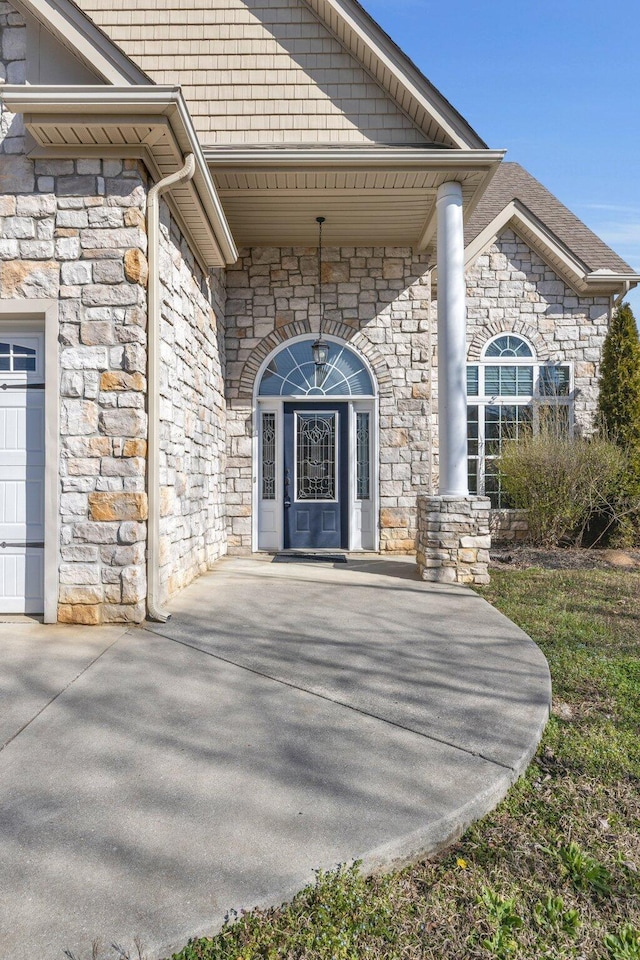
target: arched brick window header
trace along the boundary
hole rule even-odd
[[[468,348],[468,362],[480,361],[484,349],[487,343],[500,334],[511,334],[520,335],[532,345],[538,358],[542,362],[547,362],[551,360],[551,354],[545,339],[529,324],[522,320],[489,322],[484,329],[473,337]]]
[[[257,375],[260,367],[270,354],[289,339],[311,333],[309,322],[305,320],[287,324],[273,331],[258,344],[245,364],[240,378],[239,389],[239,399],[252,399]],[[389,398],[393,396],[392,381],[386,361],[362,333],[341,322],[332,320],[325,323],[324,330],[326,334],[341,339],[367,359],[376,377],[378,388],[378,393],[381,398]]]

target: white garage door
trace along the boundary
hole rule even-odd
[[[43,609],[44,559],[44,415],[43,336],[38,334],[8,335],[0,330],[0,613],[41,613]]]

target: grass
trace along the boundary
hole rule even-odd
[[[444,855],[389,875],[365,880],[354,867],[318,874],[316,882],[280,908],[232,916],[217,937],[192,942],[172,960],[374,960],[467,960],[471,958],[524,958],[539,960],[640,960],[640,573],[614,570],[554,571],[537,569],[497,572],[481,594],[522,627],[541,646],[550,663],[554,686],[554,712],[535,760],[504,802]]]

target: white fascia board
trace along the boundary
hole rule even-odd
[[[196,172],[195,179],[208,216],[213,227],[217,240],[227,264],[234,264],[238,258],[238,251],[215,185],[212,178],[190,115],[180,88],[173,88],[178,91],[175,100],[176,108],[188,140],[188,150],[194,154],[196,161]]]
[[[460,149],[482,148],[487,146],[461,116],[457,116],[455,111],[440,93],[423,77],[418,69],[402,54],[402,60],[406,60],[406,64],[400,63],[396,46],[376,23],[355,5],[345,0],[325,0],[326,4],[348,28],[352,35],[361,41],[388,70],[429,115],[436,121]],[[309,3],[317,16],[321,16],[314,3]]]
[[[168,115],[180,92],[180,86],[160,86],[152,85],[141,87],[127,86],[121,87],[97,85],[7,85],[0,86],[0,96],[14,112],[59,113],[61,109],[66,110],[70,117],[73,113],[84,113],[107,114],[116,112],[133,116],[140,113]]]
[[[608,292],[612,290],[616,293],[620,293],[624,296],[632,289],[636,287],[640,284],[640,274],[618,274],[613,272],[603,271],[594,271],[585,278],[588,293],[595,295],[599,291],[603,291]]]
[[[363,167],[396,167],[400,166],[451,169],[484,169],[500,163],[506,154],[505,150],[459,150],[444,148],[391,148],[383,149],[369,148],[303,149],[293,148],[259,149],[210,148],[204,147],[203,152],[204,157],[211,166],[234,167],[296,167],[315,166],[340,167],[344,166]]]
[[[622,283],[627,282],[636,285],[640,282],[640,274],[624,274],[606,270],[595,270],[586,277],[586,282],[595,284],[612,283]]]
[[[107,83],[116,85],[129,84],[151,85],[152,81],[125,53],[74,4],[64,0],[14,0],[16,7],[30,14],[90,68],[99,73]]]
[[[71,123],[74,115],[97,117],[115,113],[133,118],[140,115],[166,117],[171,125],[173,135],[183,154],[193,153],[196,160],[196,174],[194,178],[199,196],[225,261],[228,265],[237,261],[238,253],[234,240],[179,86],[112,87],[106,86],[41,86],[5,85],[0,88],[0,99],[5,102],[11,112],[22,113],[26,116],[64,113]],[[153,144],[148,148],[153,152]]]

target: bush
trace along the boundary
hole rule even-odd
[[[619,485],[618,493],[613,511],[605,511],[603,519],[610,524],[611,539],[621,545],[630,545],[640,537],[640,339],[634,316],[630,306],[624,302],[615,312],[604,344],[601,371],[598,416],[601,435],[610,439],[625,452],[627,466]]]
[[[633,313],[629,305],[625,303],[615,311],[603,348],[603,355],[600,373],[599,414],[600,423],[606,435],[619,445],[628,449],[631,455],[630,467],[635,467],[638,472],[637,480],[640,485],[640,339]]]
[[[502,487],[516,508],[527,510],[530,540],[543,545],[556,545],[562,540],[578,545],[582,543],[584,532],[596,516],[615,515],[615,505],[618,488],[627,467],[627,459],[621,447],[599,437],[589,438],[567,436],[552,427],[542,429],[538,435],[507,442],[499,462]]]

